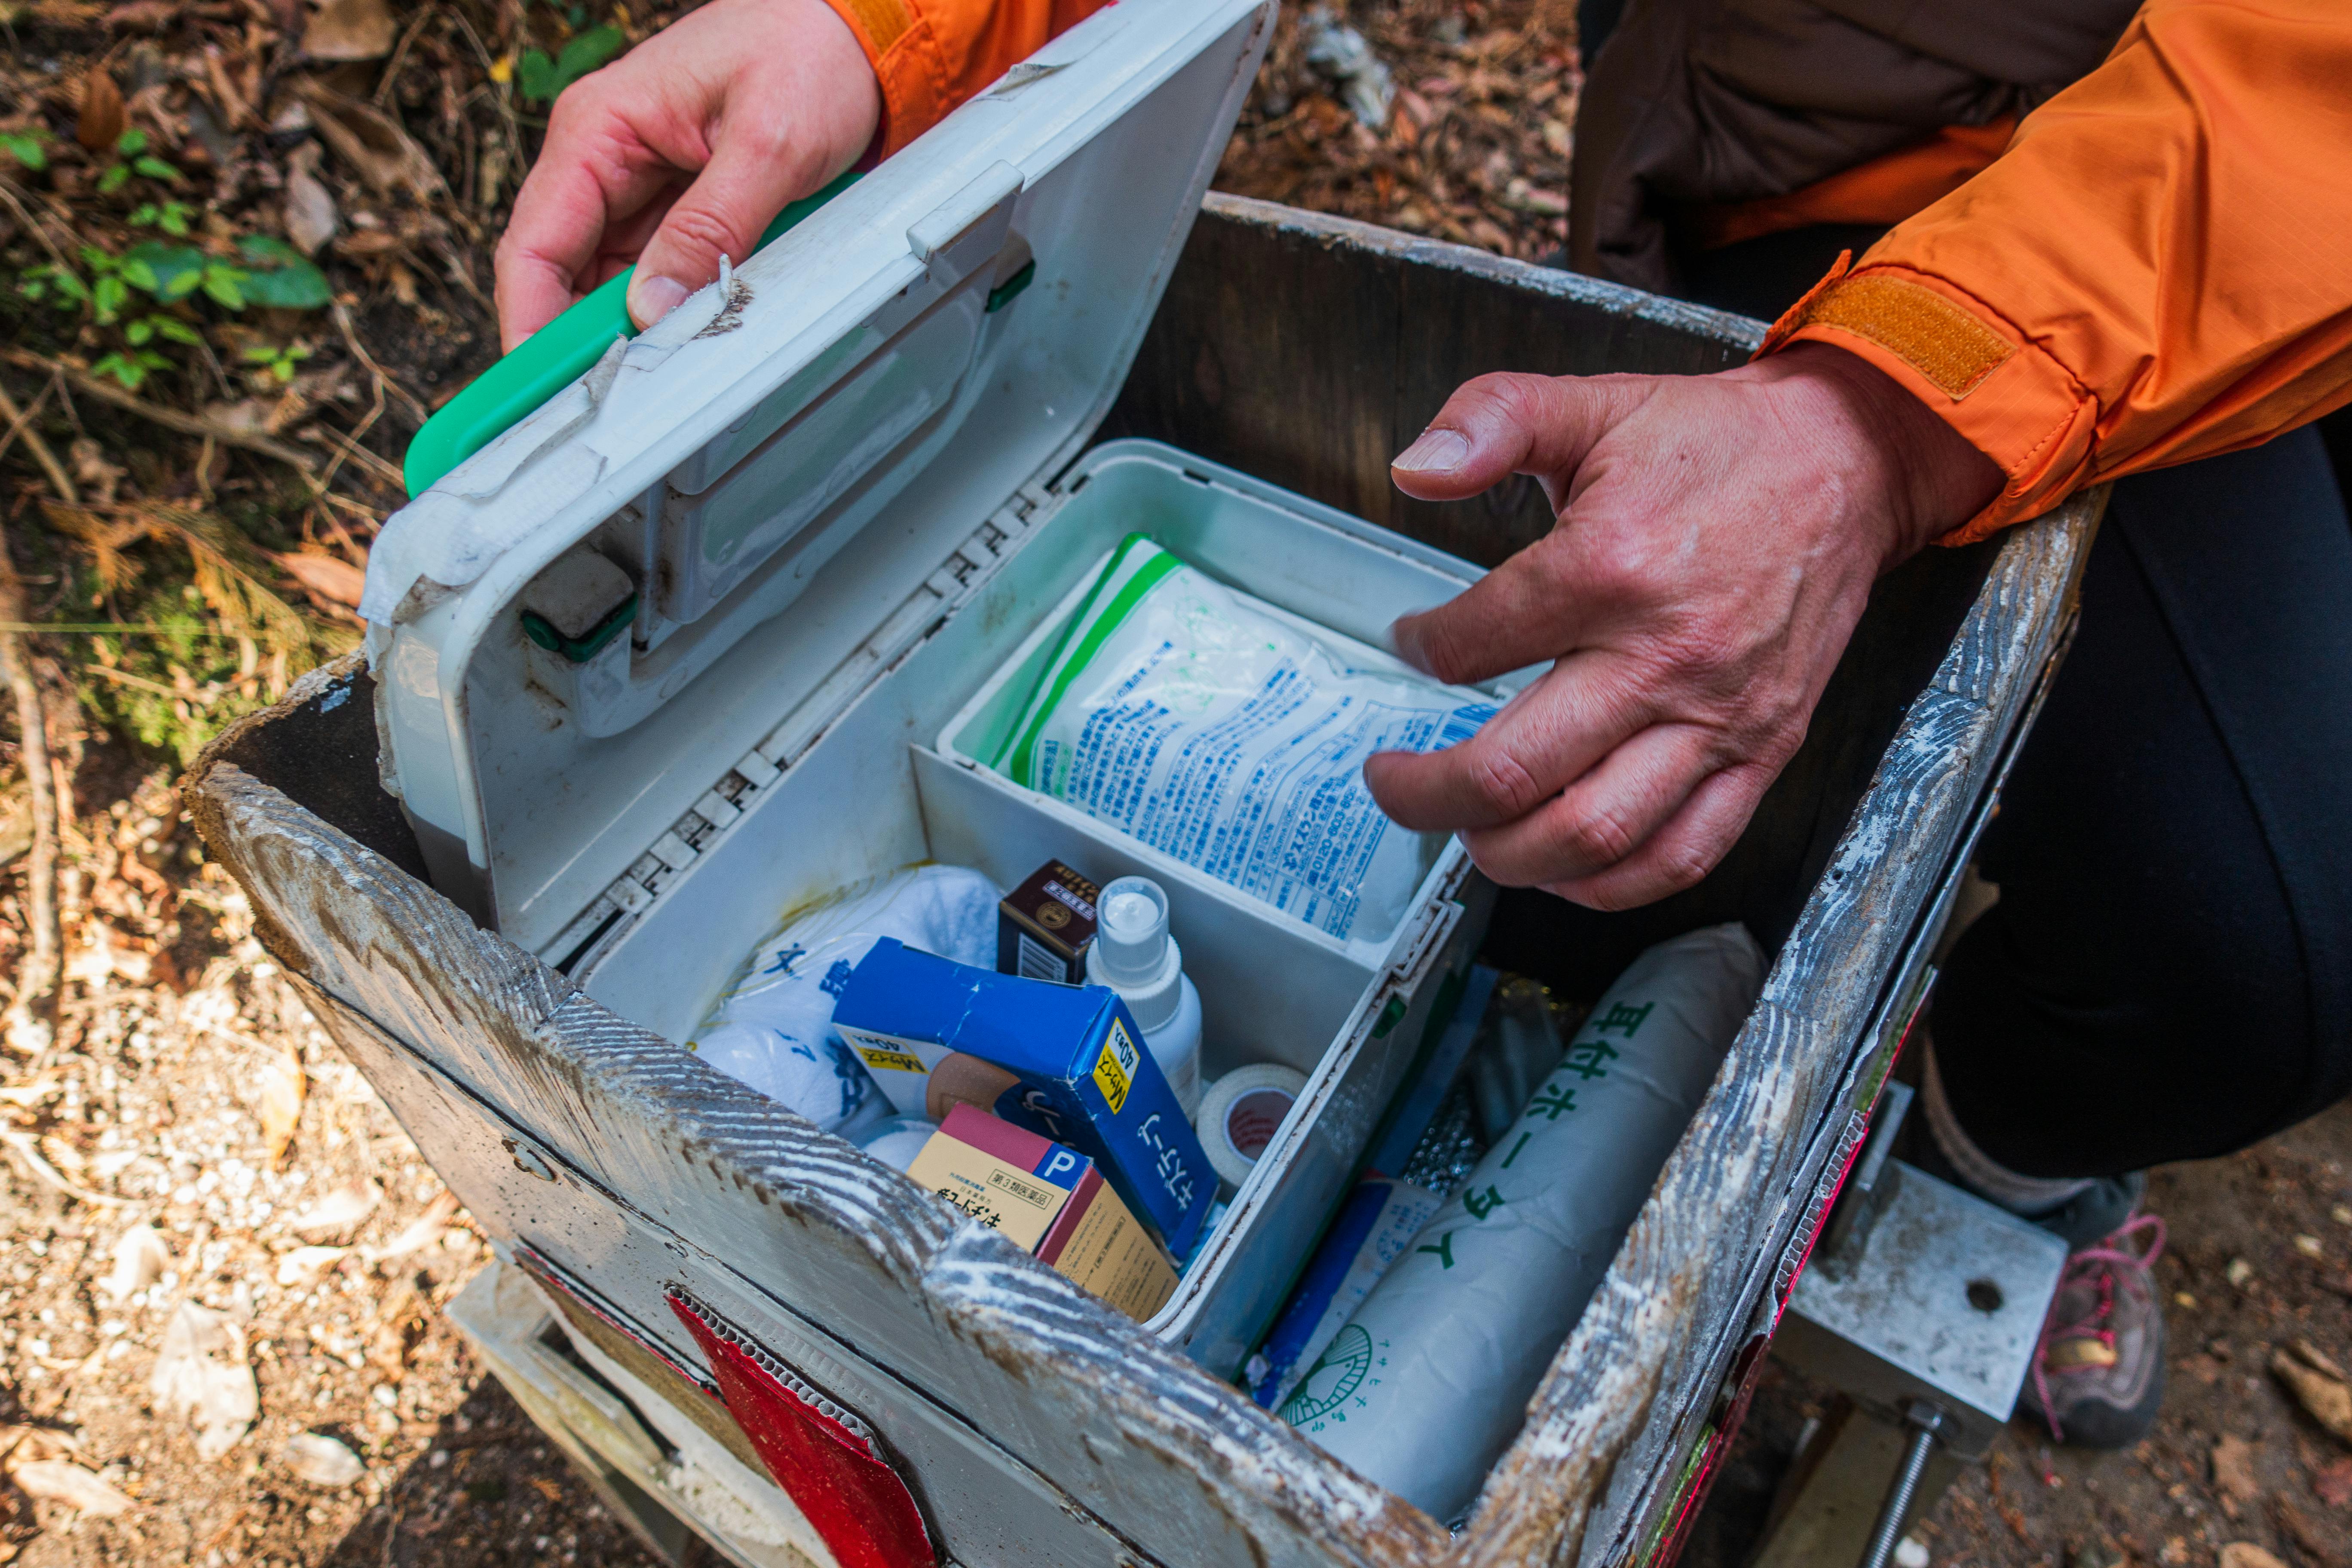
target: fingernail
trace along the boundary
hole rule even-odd
[[[1433,427],[1427,430],[1391,462],[1394,468],[1410,472],[1440,472],[1452,470],[1459,467],[1469,452],[1469,443],[1461,434],[1450,429]]]
[[[688,297],[690,290],[679,281],[667,276],[656,275],[651,277],[640,276],[634,279],[628,292],[628,306],[632,318],[643,327],[651,327]]]

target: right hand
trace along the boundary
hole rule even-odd
[[[626,305],[639,329],[652,325],[689,294],[717,279],[720,255],[744,261],[766,226],[787,203],[814,192],[866,152],[883,113],[879,84],[856,36],[824,0],[712,0],[560,95],[540,157],[521,188],[495,258],[496,292],[503,350],[511,350],[592,289],[635,263]]]

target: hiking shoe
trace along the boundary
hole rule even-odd
[[[2151,1431],[2162,1402],[2164,1378],[2164,1319],[2151,1268],[2166,1244],[2162,1219],[2144,1214],[2071,1255],[2061,1277],[2019,1405],[2045,1421],[2053,1438],[2069,1446],[2117,1450],[2134,1445]]]

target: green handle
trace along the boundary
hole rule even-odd
[[[634,266],[598,287],[484,372],[433,415],[414,437],[404,456],[404,477],[410,497],[420,495],[439,479],[592,368],[617,338],[638,335],[626,310],[625,298]],[[810,196],[787,205],[761,236],[754,251],[769,245],[855,182],[859,174],[851,170]]]

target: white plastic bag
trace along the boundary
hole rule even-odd
[[[795,916],[754,951],[688,1047],[705,1061],[830,1131],[849,1133],[892,1112],[864,1068],[831,1026],[835,1002],[846,976],[877,941],[886,936],[962,963],[993,968],[999,888],[980,873],[959,866],[928,865],[860,883]]]
[[[1211,579],[1137,533],[1118,546],[1070,623],[991,766],[1026,786],[1064,801],[1337,937],[1384,937],[1404,914],[1427,864],[1418,836],[1390,824],[1363,785],[1361,765],[1375,751],[1434,751],[1468,738],[1496,710],[1481,692],[1436,684],[1375,649],[1350,649]]]
[[[1702,1099],[1761,987],[1767,958],[1745,928],[1736,923],[1694,931],[1647,950],[1609,989],[1528,1106],[1388,1272],[1278,1411],[1281,1415],[1354,1469],[1449,1523],[1467,1510],[1486,1475],[1522,1425],[1528,1398],[1577,1321]]]

